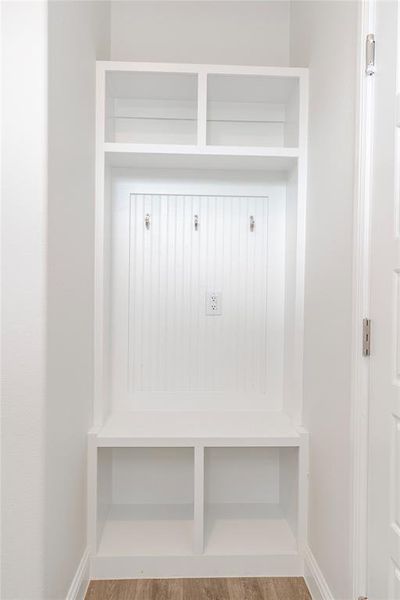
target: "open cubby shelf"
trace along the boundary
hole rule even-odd
[[[297,553],[298,549],[295,532],[292,531],[280,505],[263,503],[233,504],[229,503],[211,504],[206,507],[205,553],[209,555],[269,555]]]
[[[241,170],[269,172],[282,172],[289,173],[296,165],[299,154],[297,148],[263,147],[254,147],[240,148],[232,146],[209,146],[191,145],[193,146],[138,144],[106,143],[104,145],[106,164],[111,167],[128,168],[196,169],[217,170]]]
[[[102,530],[97,555],[102,556],[153,556],[184,555],[191,554],[193,550],[193,507],[189,505],[120,505],[111,506]]]
[[[101,557],[124,556],[181,556],[194,555],[194,523],[190,511],[193,507],[177,505],[115,505],[111,506],[101,532],[97,555]],[[204,554],[217,556],[254,555],[288,555],[297,553],[298,549],[296,538],[279,505],[259,504],[226,504],[207,505],[206,510],[206,521]]]
[[[217,146],[224,147],[295,148],[299,146],[300,99],[300,82],[305,73],[304,69],[286,69],[250,68],[239,73],[228,67],[208,67],[192,65],[176,66],[176,73],[173,65],[137,65],[137,70],[120,70],[119,64],[109,63],[105,71],[104,92],[103,141],[110,144],[117,143],[200,146],[211,149]],[[102,70],[104,63],[99,63]]]
[[[97,556],[102,559],[109,557],[229,556],[290,556],[298,554],[299,503],[298,473],[300,466],[300,453],[305,451],[306,436],[303,432],[299,447],[148,447],[100,448],[96,451],[98,504],[97,511]],[[159,503],[160,499],[166,499],[164,504]]]
[[[88,465],[89,544],[91,549],[91,576],[96,578],[302,575],[307,516],[308,433],[302,426],[302,358],[307,152],[307,69],[183,64],[99,62],[97,68],[96,154],[95,393],[93,426],[89,434]]]

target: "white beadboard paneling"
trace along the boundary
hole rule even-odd
[[[130,392],[236,392],[266,394],[267,361],[266,357],[268,221],[268,200],[261,197],[202,196],[132,194],[130,198],[130,213],[129,356],[128,361]],[[207,290],[221,293],[223,307],[221,316],[211,317],[205,315],[205,301]],[[254,216],[256,224],[254,232],[250,232],[249,217]],[[144,223],[147,213],[152,221],[147,230]],[[198,214],[199,228],[195,231],[194,216]]]
[[[170,170],[149,170],[113,169],[112,185],[111,320],[111,410],[281,410],[282,401],[285,285],[285,177],[281,174],[249,174],[238,171],[232,176],[224,172],[180,171],[178,176]],[[205,296],[207,287],[222,294],[223,313],[222,317],[205,317]],[[249,216],[257,207],[256,226],[254,234],[249,232]],[[151,213],[151,230],[145,230],[144,215]],[[195,233],[193,219],[196,213],[199,217],[199,230]]]
[[[298,404],[296,396],[295,366],[296,362],[295,344],[296,334],[296,270],[297,248],[297,198],[298,176],[297,169],[294,169],[288,179],[286,198],[286,236],[285,259],[286,263],[285,274],[285,307],[284,328],[285,332],[284,345],[284,353],[285,375],[283,385],[283,404],[285,412],[296,419],[298,412]]]

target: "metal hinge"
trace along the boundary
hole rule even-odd
[[[366,38],[366,75],[370,76],[375,74],[375,39],[374,34],[368,34]]]
[[[367,318],[363,318],[363,356],[365,357],[369,357],[371,352],[371,320]]]
[[[358,600],[368,600],[368,597],[366,596],[360,596],[359,595]]]

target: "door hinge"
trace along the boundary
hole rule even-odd
[[[358,600],[368,600],[368,597],[366,596],[360,596],[359,595]]]
[[[367,318],[364,318],[363,321],[363,356],[365,357],[369,357],[371,352],[371,320]]]
[[[366,75],[370,76],[375,74],[375,39],[374,34],[369,33],[366,38]]]

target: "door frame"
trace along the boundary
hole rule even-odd
[[[357,67],[358,79],[357,86],[354,197],[353,284],[352,317],[352,352],[351,423],[352,465],[352,481],[351,500],[352,522],[351,541],[353,592],[353,600],[367,595],[367,547],[368,529],[367,525],[368,503],[368,417],[369,395],[369,359],[362,354],[363,319],[369,317],[370,305],[370,257],[372,176],[371,169],[374,153],[373,143],[374,125],[374,75],[366,76],[366,36],[375,32],[375,24],[376,0],[361,0],[359,5]]]

